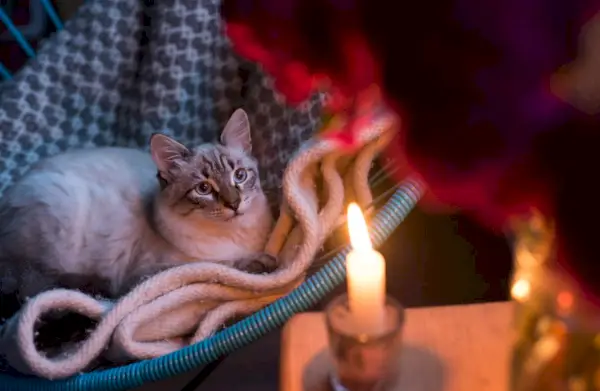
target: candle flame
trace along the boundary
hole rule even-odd
[[[525,279],[521,278],[514,282],[511,288],[511,294],[514,299],[518,301],[523,301],[527,299],[529,295],[531,290],[531,286],[529,281]]]
[[[364,215],[359,206],[355,203],[350,203],[348,207],[348,227],[351,245],[356,251],[368,251],[373,249]]]

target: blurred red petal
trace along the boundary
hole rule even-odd
[[[401,136],[399,133],[383,152],[383,158],[386,162],[391,161],[395,162],[392,168],[388,173],[390,177],[400,182],[406,179],[410,176],[415,176],[422,179],[409,164],[404,150],[401,143]],[[455,207],[441,201],[428,189],[422,198],[420,203],[420,207],[430,212],[439,213],[446,213],[455,211]]]
[[[307,67],[298,62],[291,62],[284,65],[275,79],[275,85],[278,91],[284,95],[290,104],[296,105],[308,99],[313,89],[313,79],[310,74]]]
[[[274,68],[274,59],[270,52],[263,47],[256,39],[251,29],[241,24],[233,23],[228,23],[226,26],[226,32],[230,39],[237,53],[251,61],[259,62],[266,69],[270,69]]]

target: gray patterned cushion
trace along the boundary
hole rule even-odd
[[[46,40],[39,49],[37,58],[33,59],[11,81],[0,84],[0,194],[41,158],[74,148],[104,146],[124,146],[146,148],[152,132],[165,132],[188,144],[194,144],[215,139],[232,111],[238,107],[245,107],[253,127],[254,152],[262,168],[265,188],[274,206],[278,203],[280,178],[286,163],[302,141],[307,139],[320,120],[320,97],[315,97],[298,109],[289,109],[273,90],[269,81],[256,66],[247,63],[235,56],[222,32],[222,25],[218,12],[220,2],[216,0],[89,0],[66,24],[65,29]],[[248,75],[243,83],[242,74]]]

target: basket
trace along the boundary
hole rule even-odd
[[[0,63],[0,74],[5,80],[0,86],[0,194],[40,159],[73,148],[104,146],[122,146],[145,148],[151,133],[161,131],[189,143],[212,140],[235,107],[244,107],[249,114],[255,147],[253,151],[263,172],[264,188],[274,209],[278,208],[282,173],[291,156],[320,124],[321,96],[315,96],[297,109],[288,108],[259,68],[236,57],[220,32],[219,1],[165,0],[154,4],[133,0],[94,0],[85,2],[64,26],[58,13],[49,0],[38,0],[57,33],[44,40],[35,51],[21,28],[17,27],[6,10],[0,7],[0,19],[29,60],[18,72]],[[53,381],[28,377],[9,371],[0,374],[0,390],[126,390],[183,373],[215,360],[253,341],[282,324],[294,314],[308,309],[345,279],[344,257],[346,252],[342,251],[318,272],[291,293],[234,325],[198,343],[169,355],[124,366],[82,374],[65,380]],[[416,204],[422,192],[420,182],[408,181],[398,189],[379,212],[371,227],[374,245],[381,244]]]

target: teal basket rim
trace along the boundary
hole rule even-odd
[[[279,327],[294,314],[309,309],[345,280],[345,257],[350,248],[346,248],[335,256],[315,274],[288,295],[276,301],[252,315],[205,340],[164,356],[113,368],[86,373],[66,379],[52,381],[29,376],[20,375],[12,376],[8,373],[0,373],[0,390],[13,391],[43,390],[48,391],[116,391],[132,389],[146,383],[165,379],[195,369],[230,353],[250,343],[274,329]],[[375,246],[379,246],[396,228],[414,207],[422,195],[422,185],[417,180],[407,180],[396,191],[387,203],[379,212],[372,225],[371,235]],[[4,9],[0,8],[0,20],[7,28],[28,58],[35,58],[35,51]],[[49,0],[39,0],[57,30],[63,29],[63,23]],[[0,63],[0,77],[6,80],[13,78],[5,64]]]
[[[192,370],[222,357],[254,341],[269,332],[281,326],[294,314],[309,309],[345,280],[345,257],[350,249],[346,248],[335,256],[314,275],[285,297],[281,298],[254,314],[204,340],[167,355],[122,366],[82,374],[66,379],[54,381],[32,377],[20,376],[0,375],[0,390],[21,391],[37,390],[54,391],[115,391],[128,390],[150,382],[166,379]],[[399,225],[415,206],[422,194],[422,187],[417,181],[409,180],[403,183],[378,213],[371,226],[371,237],[375,246],[380,246]]]

